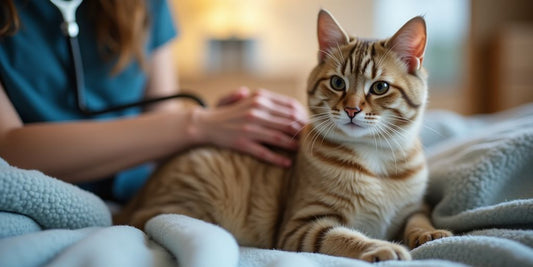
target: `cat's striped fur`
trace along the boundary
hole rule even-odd
[[[317,252],[366,260],[410,259],[409,253],[403,246],[386,241],[397,237],[407,224],[405,240],[412,247],[436,238],[451,235],[446,231],[435,230],[421,209],[427,178],[427,170],[422,148],[417,136],[427,96],[426,74],[421,65],[426,40],[425,23],[419,16],[410,21],[391,39],[374,41],[348,37],[328,12],[322,10],[319,15],[318,30],[320,49],[319,63],[311,73],[308,83],[308,101],[312,122],[302,131],[301,144],[292,169],[284,169],[267,164],[249,156],[219,148],[198,148],[177,156],[158,170],[141,192],[118,218],[118,223],[127,223],[141,228],[154,215],[165,213],[180,213],[217,224],[229,230],[241,245],[297,251]]]

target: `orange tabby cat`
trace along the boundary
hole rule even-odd
[[[162,213],[178,213],[201,219],[222,226],[233,234],[240,245],[296,251],[317,252],[372,261],[401,259],[408,260],[411,256],[405,247],[388,241],[398,236],[405,227],[404,240],[412,248],[431,240],[451,235],[447,230],[434,230],[422,205],[428,174],[418,134],[427,95],[426,73],[421,66],[426,43],[426,30],[423,18],[416,17],[409,21],[391,39],[374,41],[349,37],[328,12],[321,10],[318,17],[319,62],[310,75],[308,85],[308,102],[311,114],[311,123],[304,129],[294,166],[290,169],[279,168],[243,154],[219,148],[199,148],[176,156],[156,172],[140,193],[116,219],[116,223],[126,223],[141,228],[151,218]]]

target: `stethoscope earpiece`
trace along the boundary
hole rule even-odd
[[[76,12],[78,8],[82,1],[83,0],[74,0],[70,1],[62,0],[50,0],[59,10],[63,17],[64,21],[62,25],[62,29],[64,34],[70,37],[76,37],[79,33],[79,27],[76,21]]]

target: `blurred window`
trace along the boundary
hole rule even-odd
[[[428,38],[428,42],[424,59],[424,65],[429,73],[429,80],[432,90],[444,90],[457,89],[463,84],[464,74],[467,70],[466,61],[466,47],[467,35],[469,27],[470,1],[466,0],[447,0],[443,1],[435,0],[377,0],[375,6],[374,15],[375,35],[380,38],[391,36],[406,22],[411,18],[418,15],[422,15],[426,19]]]

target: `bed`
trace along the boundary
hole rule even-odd
[[[301,253],[243,247],[239,247],[231,235],[217,226],[181,215],[164,214],[150,220],[143,231],[127,226],[112,226],[110,207],[93,194],[34,170],[17,169],[0,158],[0,266],[239,266],[370,266],[371,264],[356,260],[311,253]],[[432,220],[437,227],[452,230],[455,236],[429,242],[411,251],[414,260],[409,262],[390,261],[374,264],[382,266],[533,266],[533,103],[500,113],[466,117],[447,111],[428,111],[421,134],[431,172],[427,199],[433,205]]]

